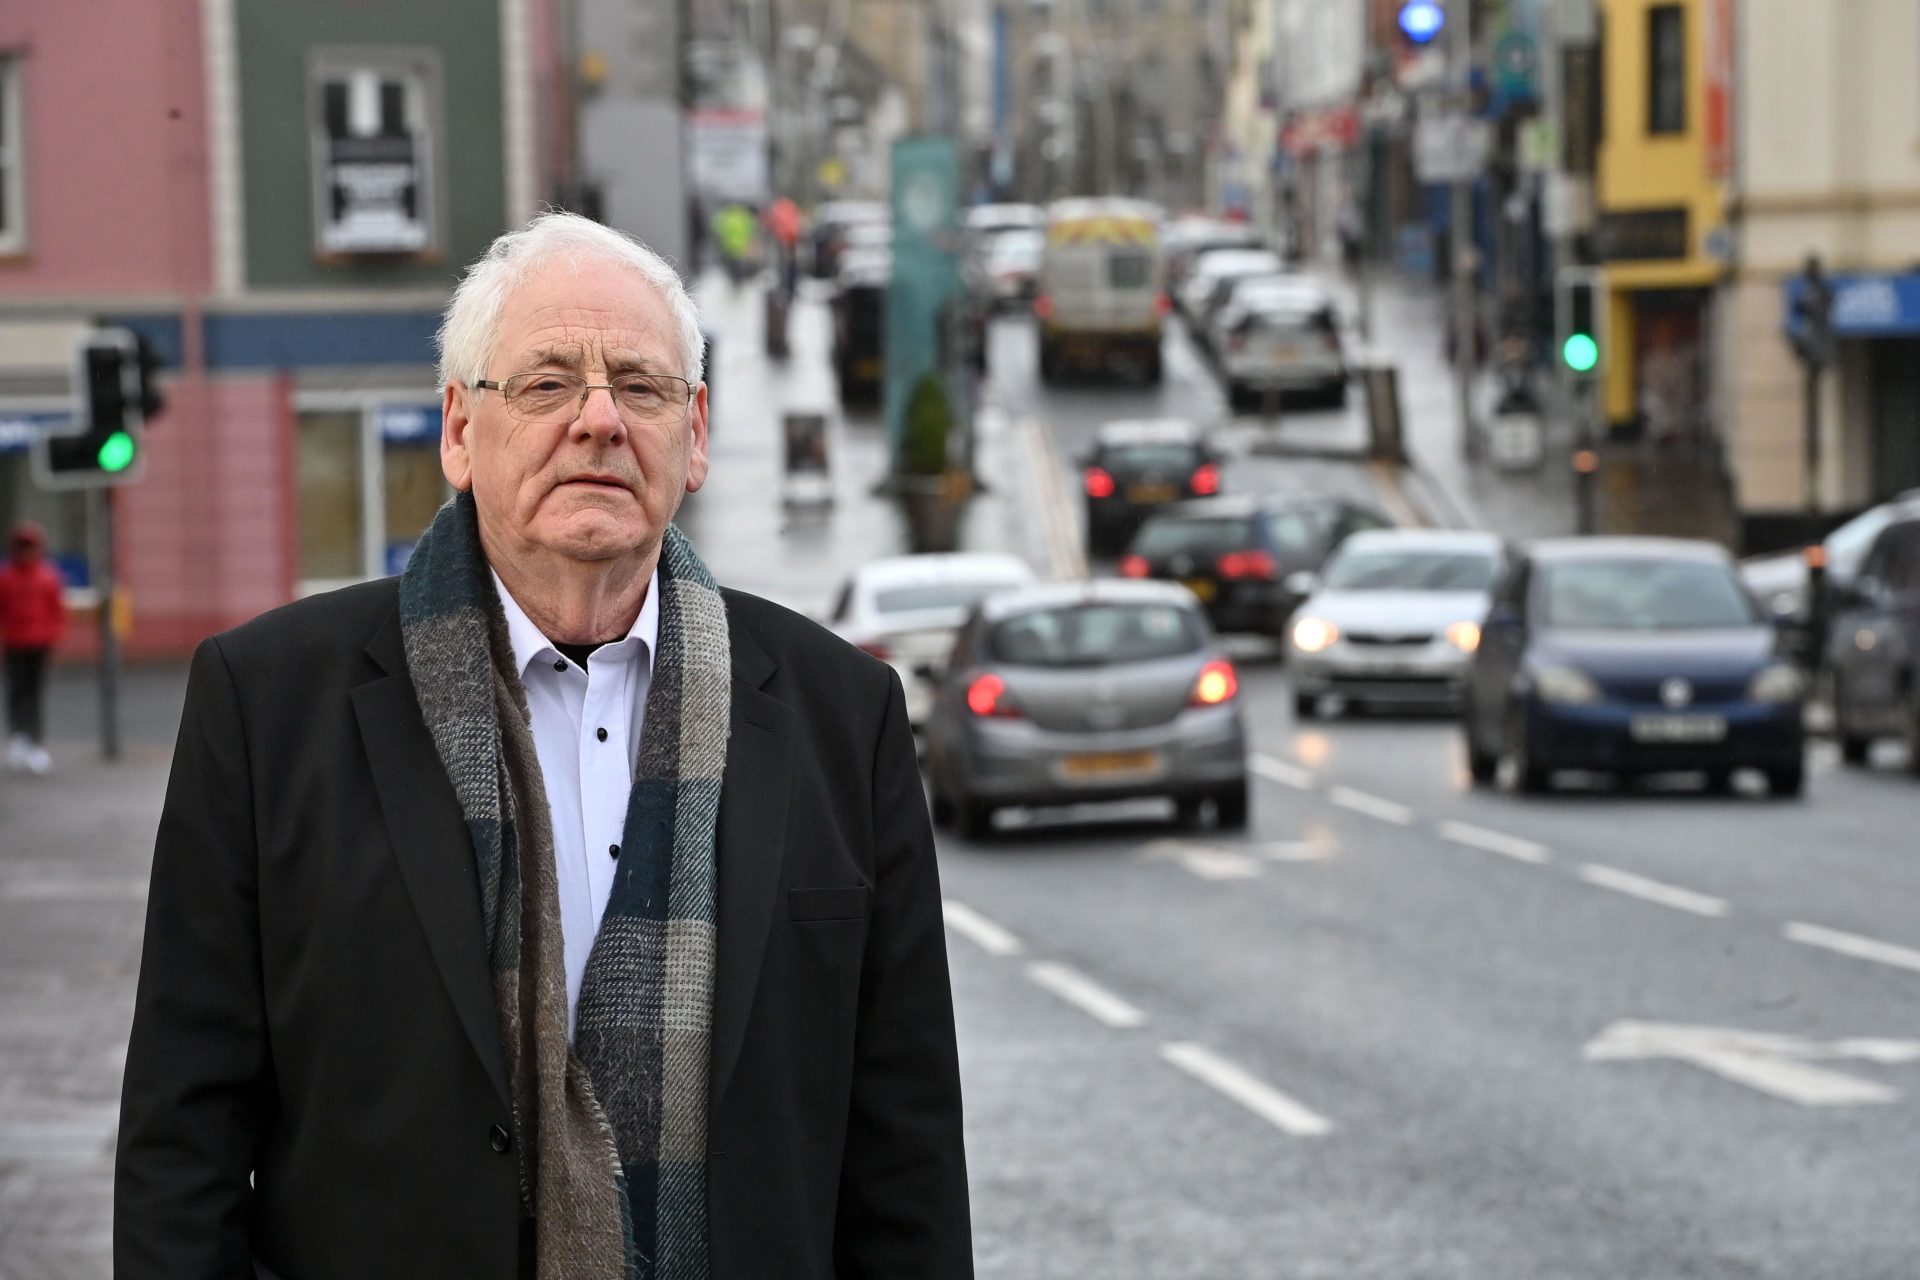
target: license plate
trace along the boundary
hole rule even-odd
[[[1651,743],[1710,743],[1723,741],[1727,734],[1727,724],[1724,717],[1713,715],[1636,715],[1631,722],[1631,735],[1637,741]]]
[[[1159,771],[1161,762],[1159,754],[1152,752],[1110,752],[1082,754],[1064,757],[1058,764],[1060,775],[1067,780],[1105,780],[1118,777],[1149,776]]]
[[[1161,503],[1171,501],[1176,495],[1175,487],[1168,485],[1138,485],[1130,487],[1127,491],[1127,500],[1138,504]]]
[[[1191,593],[1202,603],[1208,603],[1213,601],[1217,593],[1217,584],[1209,580],[1187,580],[1184,584]]]
[[[853,365],[855,376],[863,379],[879,377],[881,372],[881,361],[873,358],[859,359]]]

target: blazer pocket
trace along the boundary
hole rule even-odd
[[[851,886],[789,889],[789,919],[793,921],[823,921],[864,919],[872,890],[867,884]]]

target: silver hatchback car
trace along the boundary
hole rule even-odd
[[[929,718],[927,758],[936,823],[953,825],[970,840],[987,834],[995,809],[1158,796],[1173,798],[1182,818],[1191,822],[1211,799],[1221,828],[1242,829],[1248,821],[1247,747],[1237,676],[1191,593],[1172,583],[1108,580],[1018,588],[981,601],[959,633]]]

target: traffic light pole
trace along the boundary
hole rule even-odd
[[[1475,313],[1475,281],[1470,259],[1473,255],[1473,178],[1459,178],[1452,183],[1450,213],[1454,355],[1457,409],[1463,455],[1470,460],[1479,458],[1481,441],[1473,403],[1473,386],[1479,334]],[[1457,100],[1456,107],[1463,117],[1471,112],[1472,83],[1471,66],[1472,50],[1471,3],[1449,5],[1450,68]]]
[[[111,488],[101,487],[89,491],[89,504],[98,548],[94,557],[94,577],[98,591],[99,643],[98,683],[101,753],[104,760],[114,762],[120,760],[119,703],[120,652],[115,609],[117,587],[114,504]]]

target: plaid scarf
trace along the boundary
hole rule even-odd
[[[463,493],[444,506],[418,544],[400,583],[400,612],[407,664],[424,718],[459,802],[474,850],[518,1143],[522,1212],[534,1225],[537,1280],[706,1280],[708,1274],[705,1158],[716,916],[715,828],[730,720],[730,647],[725,606],[714,581],[678,528],[667,528],[661,553],[659,642],[625,820],[619,870],[592,949],[577,1006],[575,1042],[568,1045],[565,969],[549,808],[504,616],[480,545],[473,497]]]

